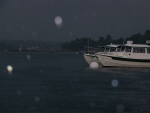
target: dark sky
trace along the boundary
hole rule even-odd
[[[79,37],[79,38],[84,37],[89,35],[95,39],[98,39],[99,36],[105,36],[109,34],[115,39],[123,36],[127,37],[137,33],[144,33],[146,29],[150,29],[150,0],[0,0],[0,39],[5,39],[34,40],[38,40],[67,41]],[[62,25],[56,25],[57,22],[61,24]],[[62,23],[60,22],[62,18]]]

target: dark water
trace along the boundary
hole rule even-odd
[[[89,69],[88,65],[83,58],[82,54],[68,53],[14,53],[7,52],[5,53],[0,53],[0,113],[150,113],[150,68],[104,68],[95,70]],[[6,67],[10,64],[13,68],[13,72],[9,73]]]

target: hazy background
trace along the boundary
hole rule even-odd
[[[59,41],[68,41],[72,39],[84,37],[90,35],[93,39],[97,39],[100,36],[105,36],[108,34],[110,34],[114,40],[120,37],[127,37],[133,34],[138,33],[144,33],[146,29],[150,28],[150,0],[0,0],[0,40],[8,39],[9,40],[26,40]],[[62,18],[61,26],[56,26],[55,19],[59,16],[58,22]]]

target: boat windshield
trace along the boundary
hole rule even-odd
[[[110,50],[110,48],[105,48],[105,51],[103,52],[109,52]]]
[[[131,47],[126,46],[125,48],[125,52],[131,52]]]
[[[147,48],[147,53],[150,54],[150,48]]]
[[[131,47],[127,46],[121,46],[117,48],[117,52],[131,52]]]
[[[125,51],[125,47],[124,46],[120,46],[117,48],[117,52],[124,52]]]
[[[110,50],[110,52],[116,52],[116,48],[115,47],[111,47]]]

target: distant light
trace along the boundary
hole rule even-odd
[[[111,84],[113,87],[117,87],[119,85],[118,80],[114,79],[115,80],[112,80]]]
[[[62,17],[58,16],[56,16],[54,20],[55,23],[57,27],[61,27],[63,24],[63,22]]]
[[[7,68],[8,73],[11,74],[12,74],[13,68],[11,65],[8,65]]]

